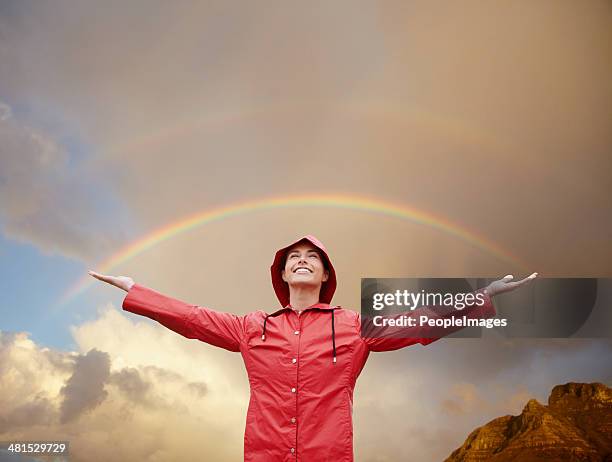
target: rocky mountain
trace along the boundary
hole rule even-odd
[[[612,462],[612,389],[601,383],[569,383],[555,386],[548,399],[548,405],[544,405],[533,399],[529,400],[519,416],[509,415],[497,418],[472,432],[461,447],[452,452],[445,462],[553,462],[570,461],[593,462]]]

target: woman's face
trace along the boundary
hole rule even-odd
[[[310,243],[298,243],[290,248],[287,253],[285,265],[282,275],[283,280],[290,285],[306,285],[319,286],[328,279],[329,273],[324,267],[323,261],[318,249]]]

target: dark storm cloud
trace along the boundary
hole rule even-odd
[[[151,384],[143,379],[137,368],[125,368],[112,374],[110,378],[109,383],[116,385],[126,396],[131,402],[138,402],[143,404],[148,403],[147,395],[151,389]]]
[[[11,410],[5,414],[0,409],[0,433],[12,431],[21,428],[27,429],[37,425],[49,425],[53,423],[57,413],[57,410],[51,401],[44,397],[38,397],[34,396],[30,401],[19,406]]]
[[[208,392],[208,385],[204,382],[187,382],[185,377],[172,371],[151,365],[138,368],[124,368],[117,372],[111,374],[110,378],[108,383],[117,386],[120,391],[126,396],[130,403],[137,404],[152,409],[159,410],[163,408],[170,409],[178,404],[173,400],[170,400],[156,392],[154,385],[161,386],[165,384],[179,385],[181,389],[197,398],[204,398]]]
[[[208,392],[208,387],[206,383],[202,382],[189,382],[185,387],[185,388],[199,398],[201,398],[205,397]]]
[[[453,377],[453,381],[462,380],[476,383],[511,377],[526,380],[525,371],[529,371],[543,378],[548,377],[551,381],[560,380],[573,374],[585,376],[590,373],[607,383],[612,383],[612,339],[516,339],[485,338],[481,339],[441,339],[425,347],[419,345],[394,353],[374,356],[389,373],[401,375],[415,366],[435,376]],[[565,360],[566,368],[561,367]]]
[[[108,395],[104,387],[110,376],[110,358],[108,354],[92,348],[87,354],[76,357],[73,373],[61,390],[63,396],[63,400],[61,406],[61,422],[66,423],[78,418],[82,413],[93,409],[103,402]]]

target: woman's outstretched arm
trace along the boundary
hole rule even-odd
[[[392,328],[385,326],[376,326],[372,319],[363,319],[359,314],[358,322],[362,337],[370,351],[388,351],[395,350],[419,343],[423,345],[427,345],[465,327],[459,326],[443,328],[439,327],[406,327]],[[492,297],[498,294],[518,289],[536,278],[538,273],[534,273],[519,281],[513,281],[513,275],[508,275],[490,283],[487,287],[476,290],[474,294],[480,294],[484,303],[479,305],[475,301],[459,311],[453,307],[443,309],[444,314],[438,314],[430,307],[422,307],[413,311],[395,314],[395,318],[411,317],[418,321],[420,315],[426,315],[431,318],[451,318],[459,314],[471,319],[485,319],[495,317],[496,311],[492,302]]]
[[[90,275],[104,282],[111,284],[128,292],[122,304],[124,310],[150,318],[185,337],[191,339],[197,339],[206,343],[236,352],[240,351],[240,345],[245,335],[245,329],[246,317],[219,311],[206,307],[190,304],[178,299],[173,298],[137,283],[131,277],[103,275],[89,270]]]

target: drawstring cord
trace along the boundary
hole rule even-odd
[[[276,312],[271,314],[266,314],[264,321],[262,333],[261,339],[262,337],[262,341],[265,341],[265,339],[266,325],[269,317],[273,317],[277,316],[282,313],[283,313],[283,310],[280,310]]]
[[[331,319],[332,337],[333,359],[333,364],[337,363],[336,347],[335,340],[335,319],[334,315],[335,307],[331,311]],[[272,314],[274,315],[266,314],[264,320],[262,334],[261,339],[265,342],[265,334],[267,321],[270,316],[275,316],[281,312]]]
[[[332,334],[333,354],[333,363],[336,363],[336,354],[335,337],[334,318],[334,313],[335,309],[332,309],[331,313],[332,315],[331,320],[332,324]]]
[[[266,324],[269,316],[267,313],[266,316],[264,320],[262,335],[262,341],[265,341],[265,336]]]

